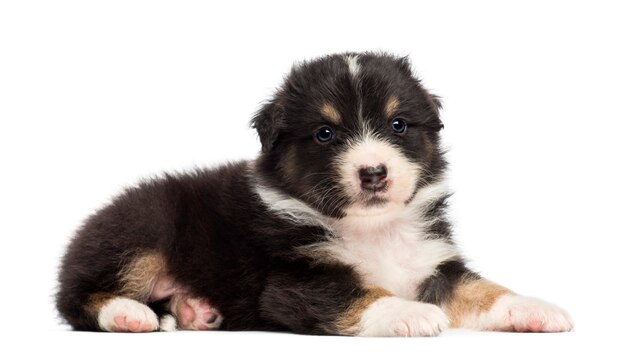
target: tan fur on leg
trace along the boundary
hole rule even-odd
[[[355,301],[341,316],[337,321],[335,325],[336,329],[340,331],[340,333],[350,335],[358,332],[358,326],[364,311],[374,302],[383,297],[391,296],[392,294],[388,291],[382,288],[375,287],[367,289],[363,296]]]
[[[465,321],[469,318],[475,317],[482,313],[489,311],[498,298],[505,294],[513,294],[510,290],[499,285],[484,279],[470,280],[461,282],[456,288],[450,300],[444,305],[444,309],[449,318],[451,327],[462,327]]]
[[[122,286],[119,295],[125,296],[129,298],[141,301],[148,301],[153,288],[159,276],[165,273],[166,267],[165,262],[162,256],[155,252],[145,252],[133,258],[131,262],[126,265],[119,274],[120,280]]]

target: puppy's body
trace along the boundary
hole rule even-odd
[[[73,241],[64,260],[65,268],[61,276],[61,291],[58,296],[59,308],[71,325],[78,329],[92,330],[100,328],[92,315],[85,314],[80,306],[89,305],[93,294],[106,293],[112,296],[126,296],[133,292],[119,293],[125,289],[123,273],[129,273],[126,267],[149,254],[162,260],[162,268],[154,269],[155,277],[146,278],[146,285],[134,289],[149,289],[140,302],[147,303],[154,301],[152,296],[156,279],[168,276],[191,293],[209,299],[226,318],[220,327],[231,330],[272,328],[272,324],[260,317],[260,300],[270,268],[281,268],[280,259],[288,256],[293,247],[299,244],[299,237],[305,236],[313,240],[321,237],[320,229],[289,224],[279,219],[272,219],[253,191],[253,182],[248,163],[242,162],[207,171],[198,171],[191,175],[168,176],[163,179],[149,182],[129,190],[106,208],[90,218]]]
[[[436,335],[447,325],[493,330],[562,331],[572,328],[566,313],[551,305],[517,295],[468,271],[452,240],[445,212],[448,193],[444,182],[445,161],[439,148],[439,108],[436,98],[428,94],[411,74],[407,61],[386,55],[350,54],[329,56],[295,67],[278,93],[252,120],[264,147],[259,159],[151,181],[129,190],[86,222],[71,244],[62,264],[57,305],[62,315],[76,330],[147,331],[172,328],[172,319],[183,329],[282,330],[312,334],[393,336]]]

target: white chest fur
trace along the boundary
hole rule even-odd
[[[442,239],[428,239],[423,231],[422,225],[415,216],[395,216],[381,223],[377,223],[376,218],[355,218],[331,224],[340,237],[326,243],[323,249],[339,260],[354,267],[361,277],[366,285],[385,288],[397,296],[408,299],[416,299],[419,284],[431,275],[440,263],[457,255],[456,247]]]
[[[361,215],[359,211],[352,211],[351,217],[338,220],[328,219],[304,203],[275,190],[259,185],[255,186],[255,190],[270,210],[285,219],[297,224],[319,224],[332,231],[335,236],[327,241],[313,246],[307,246],[308,252],[319,252],[323,256],[353,266],[367,286],[382,287],[402,298],[415,299],[421,282],[433,274],[436,267],[441,263],[458,255],[456,246],[441,239],[429,239],[424,229],[432,222],[425,220],[423,213],[430,203],[447,193],[444,183],[436,183],[421,189],[409,206],[402,205],[383,214],[373,215]]]

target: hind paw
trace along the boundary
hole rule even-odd
[[[178,321],[178,327],[182,329],[191,330],[213,330],[218,328],[222,322],[223,318],[219,311],[210,305],[205,299],[195,298],[185,294],[174,295],[170,303],[170,307],[171,311]]]
[[[98,322],[101,329],[106,331],[117,332],[150,332],[158,329],[159,323],[156,315],[148,306],[128,298],[118,297],[110,300],[100,309],[98,316]]]

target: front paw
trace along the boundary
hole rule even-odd
[[[494,304],[490,311],[481,317],[480,323],[483,330],[502,331],[531,332],[566,332],[573,330],[573,324],[570,317],[567,312],[556,306],[534,298],[514,295],[504,295]]]
[[[397,297],[383,297],[370,305],[363,313],[361,319],[359,336],[387,337],[392,336],[410,337],[417,336],[435,336],[439,334],[447,327],[448,323],[447,317],[441,309],[435,305],[405,300]]]

